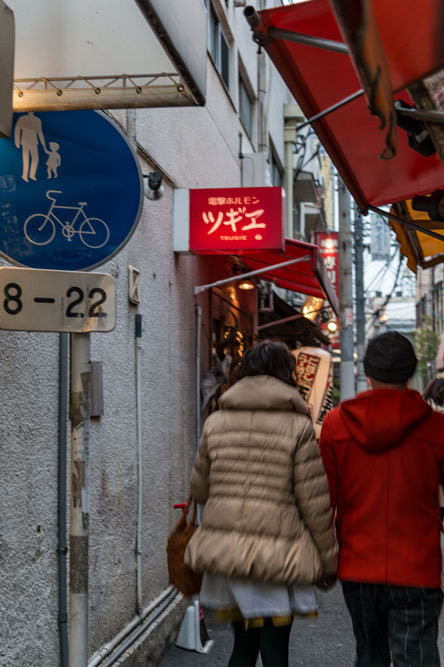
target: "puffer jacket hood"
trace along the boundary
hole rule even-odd
[[[350,435],[357,444],[368,452],[378,453],[392,449],[400,445],[406,437],[426,419],[431,415],[432,409],[422,398],[417,391],[406,389],[401,391],[389,389],[377,389],[361,393],[352,399],[343,402],[340,406],[340,414]]]
[[[294,411],[309,416],[309,409],[296,388],[274,377],[265,375],[245,376],[223,394],[218,403],[220,409],[237,410],[271,410]]]

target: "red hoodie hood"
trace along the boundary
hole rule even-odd
[[[401,391],[389,389],[377,389],[359,394],[354,398],[343,402],[340,406],[340,412],[343,420],[353,439],[364,449],[371,452],[377,453],[397,447],[409,433],[433,412],[432,408],[425,402],[417,391],[406,389]]]

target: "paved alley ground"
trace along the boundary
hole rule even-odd
[[[354,640],[349,616],[343,600],[341,587],[338,583],[331,591],[324,593],[319,592],[319,619],[296,619],[293,625],[290,642],[290,667],[354,667]],[[232,639],[230,627],[225,625],[214,625],[209,611],[205,620],[211,638],[216,641],[208,655],[186,651],[172,646],[158,667],[226,667],[232,649]],[[444,613],[440,621],[440,641],[441,663],[444,666]]]
[[[302,666],[309,667],[344,667],[348,665],[353,665],[354,645],[350,621],[342,597],[341,586],[337,586],[328,593],[319,593],[319,619],[296,619],[293,625],[290,643],[290,667]],[[209,654],[205,655],[186,651],[173,646],[158,667],[226,667],[232,649],[232,637],[230,627],[225,625],[214,625],[209,611],[205,621],[210,635],[215,642]]]

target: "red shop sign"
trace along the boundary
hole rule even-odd
[[[338,247],[338,232],[315,232],[313,242],[319,246],[321,256],[326,268],[328,277],[339,299]]]
[[[338,243],[338,232],[315,232],[313,235],[313,243],[319,246],[321,256],[327,271],[326,272],[339,300],[339,266]],[[337,322],[337,329],[335,333],[329,333],[330,342],[332,349],[340,349],[340,343],[339,322]],[[320,324],[322,330],[327,330],[327,323]]]
[[[244,254],[261,251],[283,251],[285,246],[283,207],[283,189],[279,187],[263,187],[259,188],[197,189],[189,190],[189,250],[195,254],[216,254],[223,253]]]

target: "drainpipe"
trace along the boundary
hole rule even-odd
[[[126,126],[128,139],[133,148],[135,152],[137,152],[136,129],[136,109],[126,109]]]
[[[196,341],[195,364],[195,433],[196,451],[199,446],[201,418],[200,411],[200,364],[201,358],[200,352],[201,330],[202,310],[201,306],[195,306],[196,320]]]
[[[303,117],[300,108],[296,105],[286,105],[284,109],[285,124],[284,131],[285,157],[285,183],[286,205],[286,237],[294,239],[293,219],[294,197],[293,181],[294,177],[294,154],[297,132],[297,124],[303,121]]]
[[[142,465],[143,461],[142,430],[142,408],[141,404],[142,390],[142,380],[141,376],[142,364],[142,346],[141,342],[142,332],[142,315],[137,313],[135,317],[135,363],[136,385],[136,427],[137,433],[136,437],[137,441],[137,522],[136,545],[136,611],[139,616],[142,612],[143,603],[142,584],[142,520],[143,498],[143,469]],[[135,152],[137,152],[136,119],[136,109],[126,109],[126,126],[128,139]]]
[[[264,152],[268,153],[268,133],[267,129],[268,119],[265,112],[266,80],[266,55],[261,48],[258,52],[257,78],[258,100],[258,144],[259,152]],[[259,0],[259,10],[265,9],[266,4],[265,0]]]
[[[142,381],[141,377],[142,361],[142,346],[141,342],[142,332],[142,315],[137,313],[135,317],[135,351],[136,373],[136,401],[137,423],[137,466],[138,474],[137,519],[136,556],[136,610],[139,615],[142,613],[142,535],[143,482],[142,455],[142,407],[141,403],[142,391]]]
[[[67,436],[68,380],[68,333],[60,333],[59,338],[59,394],[58,417],[58,545],[57,549],[58,561],[58,574],[59,584],[58,597],[59,603],[58,618],[60,637],[60,667],[68,667],[68,639],[67,586],[67,502],[67,487],[66,480],[67,468],[66,464],[67,448],[66,440]]]

